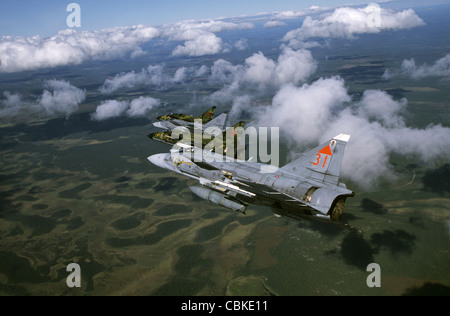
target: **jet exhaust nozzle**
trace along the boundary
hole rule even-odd
[[[204,187],[196,186],[191,186],[190,188],[193,193],[201,198],[211,202],[211,203],[219,205],[231,210],[240,212],[245,214],[246,206],[240,203],[228,199],[227,195],[219,193]]]

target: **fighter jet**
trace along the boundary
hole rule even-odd
[[[194,128],[200,128],[204,130],[209,127],[216,127],[223,131],[227,117],[227,113],[222,113],[222,114],[206,123],[205,123],[200,119],[196,119],[192,122],[185,121],[176,119],[159,122],[154,122],[153,125],[158,128],[166,130],[173,130],[178,127],[185,126],[191,129]]]
[[[347,189],[345,185],[339,181],[340,171],[346,145],[351,135],[341,134],[315,148],[302,154],[299,158],[280,168],[273,168],[271,173],[267,172],[269,165],[260,163],[227,158],[212,152],[193,147],[188,151],[164,154],[158,154],[148,157],[149,161],[157,166],[197,180],[200,185],[190,187],[191,191],[198,196],[213,203],[235,211],[245,212],[249,204],[269,206],[277,217],[286,216],[300,221],[306,217],[339,221],[343,213],[346,198],[354,196],[354,192]]]
[[[203,150],[208,144],[214,152],[218,151],[226,153],[230,149],[226,147],[226,142],[230,137],[227,138],[227,133],[231,133],[234,138],[238,137],[238,132],[243,130],[245,123],[244,121],[239,122],[228,130],[223,130],[223,122],[221,127],[218,127],[213,120],[199,128],[201,132],[201,137],[198,141],[198,145],[195,138],[196,134],[195,129],[189,128],[185,126],[178,127],[172,130],[168,130],[163,132],[158,132],[149,134],[148,137],[153,140],[159,141],[171,145],[179,144],[181,148],[200,146]],[[233,141],[234,149],[234,154],[229,154],[233,157],[237,156],[237,141]],[[214,141],[218,134],[222,134],[222,138],[218,142]],[[189,139],[184,139],[185,135]],[[220,119],[219,115],[216,119]],[[197,124],[194,128],[198,128]],[[212,129],[208,129],[209,126]]]
[[[195,120],[201,120],[202,124],[206,124],[214,118],[216,107],[214,106],[199,117],[195,117],[190,115],[182,114],[178,114],[174,113],[158,117],[157,119],[162,122],[158,122],[154,123],[155,126],[159,128],[167,129],[163,123],[163,122],[167,121],[174,123],[177,125],[187,125],[187,123],[189,123],[193,124]]]

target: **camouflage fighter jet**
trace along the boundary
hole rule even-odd
[[[201,147],[202,149],[209,148],[216,152],[222,152],[226,154],[229,149],[226,145],[227,139],[234,137],[233,143],[234,147],[233,153],[227,153],[232,157],[237,157],[237,145],[238,133],[242,132],[245,125],[244,121],[239,122],[232,127],[225,130],[215,125],[213,120],[206,124],[201,128],[199,130],[202,134],[197,134],[195,128],[191,129],[185,126],[179,126],[172,130],[168,130],[163,132],[158,132],[149,134],[148,137],[153,140],[159,141],[171,145],[178,145],[183,148],[190,147]],[[217,139],[218,134],[221,134],[222,137]],[[196,140],[196,135],[200,137]]]
[[[158,122],[154,122],[153,125],[158,128],[166,130],[173,130],[178,127],[185,126],[191,129],[196,127],[204,130],[209,127],[216,127],[223,131],[227,117],[227,113],[222,113],[222,114],[206,123],[200,119],[196,118],[193,122],[189,122],[181,120],[176,119]]]
[[[166,115],[161,116],[157,118],[159,121],[164,122],[168,121],[175,124],[180,126],[184,125],[188,125],[185,123],[189,123],[193,124],[195,120],[201,120],[202,124],[205,124],[211,121],[214,117],[216,107],[214,106],[199,117],[195,117],[190,115],[182,114],[178,114],[174,113]],[[157,122],[153,124],[157,127],[166,129],[163,124]]]

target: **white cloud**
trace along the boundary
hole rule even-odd
[[[389,161],[390,155],[396,153],[403,155],[413,155],[427,163],[431,163],[447,156],[450,143],[450,128],[439,125],[431,125],[423,129],[412,128],[407,126],[402,115],[407,109],[407,100],[403,99],[399,101],[395,100],[385,92],[378,90],[368,90],[364,92],[361,100],[356,102],[352,100],[347,91],[344,80],[339,77],[332,77],[318,80],[310,84],[305,84],[299,87],[291,84],[282,86],[269,106],[260,106],[251,110],[255,115],[256,124],[263,126],[277,126],[286,138],[301,147],[316,144],[341,133],[346,133],[352,135],[345,154],[342,169],[342,175],[367,188],[373,186],[381,177],[394,178],[393,168]]]
[[[373,33],[377,33],[388,30],[396,30],[409,29],[426,24],[412,9],[396,12],[382,8],[375,4],[371,4],[364,8],[360,8],[342,7],[335,10],[331,14],[327,14],[323,17],[314,20],[311,16],[306,17],[301,28],[289,32],[284,36],[283,40],[289,42],[290,47],[300,47],[301,43],[312,38],[340,38],[353,39],[357,34]]]
[[[156,28],[139,25],[130,27],[119,27],[97,31],[88,31],[78,32],[72,29],[60,31],[57,35],[47,38],[43,38],[39,36],[27,37],[29,38],[4,36],[0,42],[0,72],[5,73],[68,65],[76,65],[89,60],[108,59],[122,57],[129,53],[134,56],[142,54],[142,50],[138,45],[146,42],[160,35],[160,31]]]
[[[238,50],[242,51],[247,49],[248,47],[248,39],[244,38],[242,38],[238,40],[234,45],[234,47]]]
[[[41,95],[30,100],[25,101],[21,95],[16,93],[12,93],[8,91],[3,92],[5,99],[0,101],[0,117],[10,116],[10,117],[19,115],[21,111],[36,111],[41,113],[44,111],[49,115],[65,114],[67,118],[73,113],[78,110],[80,104],[83,103],[86,97],[86,91],[78,88],[63,80],[48,80],[44,82],[44,89]]]
[[[404,76],[409,77],[416,80],[431,77],[450,77],[450,54],[448,54],[440,59],[436,61],[431,65],[424,64],[419,66],[417,66],[414,59],[404,60],[399,71],[391,71],[390,69],[386,69],[383,78],[387,80],[397,76]]]
[[[178,83],[184,82],[186,80],[187,74],[187,69],[186,67],[182,67],[178,69],[177,70],[174,75],[173,80],[173,82]]]
[[[292,10],[284,11],[273,14],[271,20],[276,20],[280,21],[285,20],[294,20],[307,15],[310,14],[315,14],[320,12],[323,11],[329,10],[329,8],[327,7],[312,6],[308,9],[307,9],[300,11],[296,10]]]
[[[220,60],[216,60],[211,68],[211,72],[210,81],[213,83],[230,83],[234,81],[241,76],[244,69],[244,65],[235,65],[223,59],[218,59]]]
[[[309,14],[315,14],[321,11],[329,10],[330,9],[326,7],[312,6],[308,9],[307,9],[300,11],[295,11],[290,10],[288,11],[278,12],[271,14],[270,20],[264,24],[264,28],[278,27],[287,25],[284,21],[289,20],[293,20],[298,19]]]
[[[304,81],[315,72],[317,68],[317,64],[309,50],[302,49],[295,51],[288,48],[284,48],[281,54],[278,59],[278,63],[277,67],[275,71],[277,81],[279,85],[292,82],[292,83],[297,84]]]
[[[86,96],[86,91],[80,89],[72,85],[68,82],[61,80],[49,80],[45,82],[44,87],[46,88],[41,96],[38,101],[39,105],[43,107],[47,112],[48,114],[52,115],[56,113],[64,113],[67,117],[77,110],[79,105],[85,100]]]
[[[250,107],[249,107],[252,101],[252,97],[249,95],[239,95],[233,99],[232,109],[228,112],[228,121],[233,124],[241,119],[241,116],[243,112],[248,111]]]
[[[28,106],[28,104],[22,100],[22,96],[20,94],[12,93],[8,92],[10,91],[4,91],[3,93],[4,99],[0,101],[0,118],[5,117],[9,117],[16,116],[22,108],[24,108]]]
[[[173,56],[181,56],[185,55],[190,56],[197,56],[212,55],[221,52],[222,48],[222,39],[218,37],[212,33],[201,31],[197,31],[193,39],[187,41],[182,45],[177,46],[172,53]]]
[[[346,150],[342,168],[343,175],[365,187],[371,187],[382,177],[395,178],[392,165],[389,162],[390,154],[395,153],[403,155],[413,155],[423,162],[429,164],[446,157],[447,148],[450,146],[450,129],[437,125],[431,125],[424,129],[418,129],[405,126],[389,127],[377,121],[372,121],[347,109],[341,112],[331,124],[327,136],[332,137],[331,133],[339,133],[343,132],[353,135]]]
[[[142,85],[153,85],[160,86],[162,83],[167,81],[166,77],[163,73],[163,66],[157,65],[149,65],[147,68],[143,68],[140,72],[137,73],[133,71],[125,73],[117,74],[114,78],[106,80],[104,84],[100,88],[101,94],[109,94],[119,89],[126,88],[133,88]]]
[[[160,101],[150,97],[141,97],[130,101],[124,101],[110,100],[104,101],[96,108],[96,112],[91,115],[91,119],[99,121],[122,116],[125,114],[130,117],[141,116],[145,115],[149,111],[154,107],[160,105]]]
[[[270,59],[265,57],[263,53],[259,52],[259,53],[253,55],[245,60],[245,70],[241,77],[244,82],[252,83],[265,84],[269,82],[273,79],[273,75],[275,74],[275,70],[277,66],[275,62]]]
[[[121,116],[129,107],[129,102],[125,101],[109,100],[105,101],[104,101],[96,108],[96,112],[92,114],[92,119],[99,121],[105,120],[107,119]]]
[[[245,64],[245,70],[243,76],[243,80],[250,83],[256,83],[264,85],[271,85],[280,86],[286,83],[292,83],[297,84],[306,80],[310,75],[316,71],[316,63],[310,51],[306,50],[299,50],[295,51],[286,47],[283,50],[278,59],[277,63],[266,57],[260,52],[246,59]]]
[[[227,61],[223,60],[217,60],[211,68],[211,75],[210,79],[211,83],[225,83],[226,85],[221,89],[213,93],[209,98],[218,102],[225,102],[230,101],[236,96],[242,93],[242,90],[247,90],[256,89],[262,93],[267,93],[267,89],[274,89],[288,83],[298,84],[306,81],[316,70],[317,64],[310,51],[301,49],[296,51],[285,46],[279,56],[277,61],[268,58],[261,52],[254,54],[246,59],[244,65],[234,65]]]
[[[217,33],[229,30],[245,30],[253,28],[253,24],[247,22],[243,23],[226,22],[218,20],[196,21],[191,20],[189,21],[184,21],[164,26],[162,30],[162,34],[172,41],[185,41],[183,45],[178,45],[171,54],[174,56],[200,56],[216,54],[228,50],[224,45],[222,39],[218,37],[215,33]]]
[[[114,78],[107,79],[99,89],[102,94],[110,94],[120,89],[130,89],[142,86],[157,87],[157,89],[163,89],[174,84],[182,84],[190,80],[204,76],[209,73],[209,67],[203,65],[200,67],[182,67],[176,70],[175,74],[172,76],[166,73],[164,67],[160,65],[150,65],[146,68],[144,68],[139,72],[132,71],[130,72],[117,74]]]
[[[22,103],[23,103],[22,98],[23,97],[19,94],[12,94],[8,91],[5,91],[3,94],[5,98],[5,99],[1,101],[2,106],[7,107],[5,108],[10,108]]]
[[[223,21],[210,19],[211,20],[200,21],[190,20],[178,22],[177,23],[164,25],[162,29],[162,36],[168,37],[170,41],[171,40],[182,41],[192,40],[196,38],[198,34],[202,32],[211,33],[219,33],[224,31],[235,30],[246,30],[251,29],[255,26],[253,24],[246,22],[242,23],[226,22]]]
[[[128,56],[135,58],[147,54],[140,45],[156,38],[164,38],[170,41],[185,41],[184,45],[180,45],[174,50],[173,55],[201,56],[208,54],[215,54],[223,50],[222,40],[214,34],[227,30],[241,30],[253,28],[253,23],[237,23],[214,20],[206,21],[183,21],[178,23],[164,25],[158,28],[141,25],[126,27],[119,27],[104,29],[96,31],[85,31],[79,32],[73,29],[62,30],[53,36],[44,38],[38,35],[31,37],[19,37],[3,36],[0,41],[0,73],[7,73],[69,65],[77,65],[89,60],[104,60]]]
[[[317,141],[324,130],[331,120],[333,109],[337,108],[344,102],[351,101],[344,84],[344,80],[338,77],[334,77],[327,79],[320,79],[310,85],[306,84],[300,87],[290,84],[283,86],[274,97],[271,106],[267,107],[265,111],[259,115],[258,120],[259,124],[266,126],[276,126],[291,140],[298,143],[305,143]]]
[[[398,102],[392,99],[393,98],[381,90],[366,90],[363,95],[363,97],[359,104],[359,115],[366,117],[370,120],[377,120],[387,127],[400,127],[404,126],[404,120],[399,114],[407,107],[407,100],[404,98]]]
[[[303,16],[307,14],[305,11],[284,11],[279,13],[278,13],[272,18],[275,20],[289,20],[296,19]]]
[[[140,98],[132,100],[126,114],[131,117],[141,116],[145,115],[153,108],[160,105],[160,101],[156,99],[149,97],[140,97]]]
[[[287,24],[283,22],[279,21],[269,20],[271,21],[269,21],[264,24],[264,28],[268,28],[279,27],[286,26]]]

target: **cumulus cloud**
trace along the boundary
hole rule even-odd
[[[173,56],[180,56],[184,55],[191,56],[199,56],[216,54],[221,51],[223,46],[222,39],[216,36],[215,34],[203,31],[198,31],[193,39],[187,41],[182,45],[177,46],[172,53]]]
[[[70,84],[69,82],[61,80],[49,80],[45,82],[44,87],[46,88],[41,96],[38,101],[39,105],[43,107],[50,115],[61,113],[66,115],[67,117],[77,110],[80,104],[85,101],[86,95],[86,91],[80,89]]]
[[[176,70],[173,76],[168,74],[162,65],[150,65],[146,68],[144,68],[139,72],[132,71],[130,72],[117,74],[114,78],[107,79],[99,89],[102,94],[110,94],[120,89],[129,89],[141,86],[145,86],[149,87],[154,86],[161,90],[174,84],[181,84],[193,79],[207,75],[209,72],[209,67],[203,65],[200,67],[182,67]]]
[[[390,127],[402,127],[405,123],[403,117],[399,114],[406,109],[408,99],[404,98],[399,101],[393,100],[389,95],[382,91],[378,90],[366,90],[363,95],[362,99],[359,104],[361,105],[358,110],[360,116],[366,117],[370,120],[375,120],[380,122],[383,126]]]
[[[127,101],[107,100],[108,101],[104,101],[96,108],[96,112],[92,114],[92,119],[100,121],[112,118],[121,116],[129,107],[129,103]]]
[[[344,84],[344,80],[338,77],[334,77],[327,79],[320,79],[312,84],[305,84],[300,87],[290,84],[282,87],[274,97],[272,103],[258,118],[260,124],[265,125],[278,126],[287,138],[298,143],[311,142],[317,141],[319,136],[323,131],[325,126],[331,121],[333,110],[346,102],[351,101]]]
[[[289,20],[296,19],[303,16],[307,14],[305,11],[284,11],[279,13],[278,13],[272,18],[275,20]]]
[[[18,114],[22,108],[24,108],[28,106],[28,104],[24,101],[23,100],[21,95],[16,93],[12,93],[8,91],[4,91],[3,93],[4,99],[0,99],[0,118],[3,117],[10,117],[14,116]]]
[[[283,40],[289,42],[290,47],[296,47],[301,46],[301,43],[313,38],[340,38],[353,39],[357,34],[374,33],[378,33],[382,31],[409,29],[426,24],[412,9],[396,12],[382,8],[375,4],[371,4],[364,8],[360,8],[342,7],[335,10],[331,13],[314,20],[311,16],[306,17],[301,28],[289,32],[284,36]]]
[[[326,7],[312,6],[308,9],[307,9],[300,11],[293,11],[291,10],[287,11],[277,12],[271,15],[270,20],[264,24],[264,28],[278,27],[287,25],[284,21],[289,20],[293,20],[298,19],[309,14],[315,14],[320,12],[323,11],[329,10],[330,9]]]
[[[279,27],[286,26],[287,24],[283,22],[274,20],[271,20],[269,21],[264,24],[264,28],[268,28]]]
[[[347,91],[344,80],[338,76],[330,78],[322,78],[310,84],[305,84],[299,87],[289,84],[282,87],[275,96],[270,106],[262,106],[254,111],[256,123],[262,126],[277,126],[286,138],[299,146],[312,145],[326,140],[341,133],[353,135],[347,147],[342,168],[342,175],[349,178],[363,187],[372,187],[381,177],[394,178],[393,168],[389,162],[390,154],[414,155],[423,161],[429,163],[435,160],[446,156],[450,145],[450,129],[439,125],[431,125],[423,129],[412,128],[407,126],[402,115],[407,109],[407,99],[395,100],[386,92],[378,90],[368,90],[363,93],[361,100],[357,101],[353,100]]]
[[[311,6],[310,8],[300,11],[296,10],[292,10],[284,11],[276,13],[272,16],[271,20],[292,20],[311,14],[317,13],[321,11],[329,10],[329,8],[327,7]]]
[[[132,71],[130,72],[117,74],[114,78],[107,79],[100,88],[101,94],[110,94],[120,89],[129,89],[141,86],[154,86],[163,89],[171,86],[175,84],[182,84],[197,78],[208,76],[209,82],[215,84],[226,84],[223,88],[215,93],[212,98],[222,98],[219,96],[228,96],[221,101],[227,100],[231,97],[243,87],[255,88],[261,90],[269,87],[276,88],[286,83],[291,82],[295,84],[303,82],[312,74],[316,71],[317,65],[310,51],[301,49],[299,50],[294,50],[288,47],[284,47],[277,61],[268,58],[261,52],[254,54],[246,59],[244,65],[235,65],[222,59],[216,60],[211,67],[203,65],[200,67],[182,67],[177,69],[174,74],[168,74],[162,65],[150,65],[139,72]]]
[[[287,83],[292,83],[297,84],[304,81],[315,72],[317,68],[317,64],[309,50],[301,49],[296,51],[289,48],[284,48],[278,59],[278,64],[275,70],[276,84],[281,85]]]
[[[108,59],[122,57],[129,53],[136,55],[142,54],[142,49],[138,46],[160,35],[160,31],[156,28],[140,25],[129,27],[120,27],[105,29],[98,31],[88,31],[78,32],[73,29],[69,29],[61,31],[56,35],[48,38],[42,38],[41,36],[27,37],[19,37],[3,36],[0,42],[0,72],[5,73],[68,65],[76,65],[89,60]]]
[[[21,95],[16,93],[12,93],[8,91],[3,92],[4,99],[0,101],[0,117],[10,116],[9,117],[18,115],[22,110],[26,111],[29,110],[42,112],[43,109],[48,115],[52,115],[65,114],[67,118],[73,113],[78,110],[80,104],[83,103],[86,97],[86,91],[78,88],[63,80],[48,80],[44,82],[44,89],[41,96],[25,101]]]
[[[236,23],[217,20],[210,20],[206,21],[184,21],[177,23],[164,25],[159,28],[141,25],[126,27],[109,28],[96,31],[85,31],[79,32],[73,29],[62,30],[53,36],[44,38],[38,35],[31,37],[21,37],[3,36],[0,41],[0,73],[7,73],[69,65],[77,65],[89,60],[105,60],[129,56],[134,59],[147,53],[139,46],[156,38],[162,38],[172,41],[185,41],[184,45],[180,45],[173,51],[173,55],[199,56],[221,52],[223,48],[223,41],[214,34],[227,30],[250,29],[254,25],[250,23]]]
[[[436,61],[431,65],[424,64],[419,66],[417,66],[414,59],[405,60],[402,62],[400,70],[394,71],[387,69],[386,70],[383,76],[384,79],[388,80],[394,77],[399,76],[404,76],[409,77],[416,80],[431,77],[450,77],[450,54],[448,54],[440,59]]]
[[[117,74],[114,78],[106,80],[104,84],[100,88],[100,92],[103,94],[109,94],[119,89],[124,88],[133,88],[137,86],[144,85],[155,85],[159,86],[168,79],[163,74],[163,66],[159,65],[150,65],[146,68],[144,68],[139,72],[137,73],[133,71],[125,73]]]
[[[124,101],[110,100],[104,101],[96,108],[96,112],[92,114],[91,118],[94,120],[100,121],[125,115],[130,116],[128,117],[142,116],[146,114],[153,108],[160,105],[160,101],[156,99],[149,97],[142,97],[129,101]]]
[[[156,99],[149,97],[140,97],[140,98],[132,100],[126,113],[129,117],[133,117],[146,115],[151,109],[155,107],[160,105],[160,101]]]
[[[175,56],[199,56],[216,54],[227,50],[221,38],[220,38],[214,33],[230,30],[244,30],[253,28],[253,24],[247,22],[243,23],[226,22],[218,20],[196,21],[191,20],[189,21],[184,21],[164,26],[162,32],[163,36],[167,36],[170,41],[185,41],[183,45],[179,45],[173,50],[172,55]]]
[[[244,38],[242,38],[238,40],[234,45],[235,48],[240,51],[246,50],[248,47],[248,39]]]
[[[164,25],[162,29],[162,36],[168,37],[170,41],[171,40],[184,41],[189,40],[193,40],[200,32],[215,33],[219,33],[224,31],[237,30],[244,30],[251,29],[255,26],[253,24],[246,22],[242,23],[226,22],[219,20],[215,20],[211,19],[203,21],[188,20],[179,22],[171,24]]]
[[[279,56],[277,61],[268,58],[261,52],[254,54],[246,59],[244,65],[234,65],[227,61],[221,59],[216,61],[211,68],[210,82],[215,83],[226,83],[224,87],[209,97],[214,100],[224,102],[228,101],[242,92],[242,90],[256,89],[261,92],[266,92],[265,89],[272,88],[278,88],[283,85],[289,83],[298,84],[303,82],[316,71],[317,65],[310,51],[301,49],[296,51],[285,46]]]

